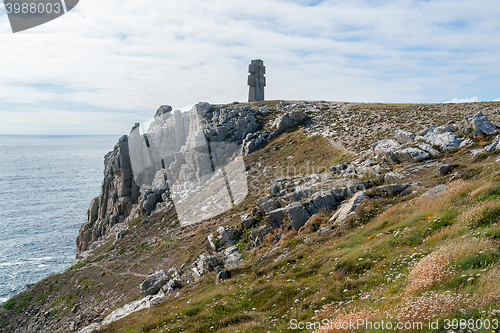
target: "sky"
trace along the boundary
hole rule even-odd
[[[249,2],[238,0],[81,0],[77,7],[60,18],[22,33],[12,34],[4,6],[0,3],[0,134],[128,134],[133,124],[150,120],[160,105],[167,104],[177,108],[203,101],[214,103],[245,102],[248,97],[247,76],[251,59],[262,59],[265,63],[267,80],[266,99],[347,101],[356,102],[415,103],[466,102],[500,100],[500,7],[497,0],[427,0],[330,0],[254,0]]]

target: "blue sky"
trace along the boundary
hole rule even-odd
[[[246,85],[247,68],[251,59],[263,58],[267,71],[266,98],[372,102],[455,102],[493,100],[500,98],[500,19],[498,0],[452,1],[379,0],[321,1],[254,0],[248,3],[238,0],[191,0],[175,1],[85,0],[63,17],[24,33],[12,35],[4,8],[0,6],[0,134],[126,134],[135,122],[143,122],[152,117],[160,104],[169,104],[175,108],[203,101],[222,103],[246,100],[248,89]]]

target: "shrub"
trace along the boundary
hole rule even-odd
[[[272,234],[267,234],[267,241],[271,244],[273,244],[276,240],[274,235]]]
[[[283,245],[285,241],[287,241],[292,239],[296,236],[297,232],[296,234],[295,230],[291,230],[285,234],[279,242],[279,245]]]
[[[321,221],[319,216],[315,214],[310,219],[308,223],[309,232],[313,233],[319,230],[321,225]]]

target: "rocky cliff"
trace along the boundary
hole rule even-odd
[[[92,200],[87,213],[88,217],[87,222],[81,226],[78,237],[76,241],[77,247],[77,253],[87,250],[91,244],[103,236],[108,234],[110,229],[118,223],[123,223],[131,211],[138,198],[138,189],[134,181],[129,152],[128,137],[123,135],[115,146],[113,151],[109,152],[104,158],[104,178],[101,187],[101,191],[100,195]]]
[[[177,194],[190,197],[214,197],[214,185],[209,188],[209,193],[198,193],[193,190],[186,192],[185,183],[193,184],[207,182],[214,182],[214,177],[206,179],[206,175],[217,171],[217,167],[227,165],[229,158],[242,154],[248,154],[266,145],[269,140],[290,128],[298,125],[307,117],[303,111],[292,111],[281,114],[270,122],[265,121],[270,117],[270,108],[236,104],[224,106],[199,103],[188,112],[174,111],[170,106],[164,105],[159,108],[146,133],[141,133],[139,124],[134,125],[129,136],[122,136],[113,150],[104,157],[104,179],[102,183],[100,196],[93,199],[88,210],[88,221],[81,226],[77,241],[77,255],[98,245],[99,241],[113,232],[117,232],[125,228],[125,223],[135,218],[170,208]],[[209,208],[214,204],[200,199],[196,204],[190,203],[190,211],[183,212],[188,216],[199,216],[195,222],[220,214],[220,206],[212,213]],[[180,183],[180,189],[174,193],[170,192],[170,187],[175,190]],[[177,204],[178,213],[182,212],[183,205]],[[239,191],[233,188],[233,196]],[[225,201],[219,197],[215,202]],[[239,201],[246,197],[244,192]],[[193,222],[192,218],[188,218],[187,222]]]

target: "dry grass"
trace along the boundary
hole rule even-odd
[[[483,276],[482,275],[478,284],[477,294],[495,298],[500,298],[500,268],[498,264],[489,269]]]
[[[278,243],[278,245],[282,246],[283,245],[290,240],[291,240],[298,234],[293,230],[291,230],[285,234],[280,240]]]
[[[272,234],[267,234],[267,239],[268,243],[273,244],[274,244],[276,240],[274,235]]]
[[[448,187],[443,196],[444,198],[448,200],[452,199],[469,191],[473,185],[471,182],[467,182],[461,179],[451,182]]]
[[[405,302],[398,308],[398,315],[397,317],[400,322],[407,322],[430,321],[436,318],[444,318],[453,312],[461,309],[470,307],[471,300],[470,302],[468,295],[452,295],[449,291],[442,294],[434,291],[430,291],[423,294],[422,296],[405,298]]]
[[[482,202],[470,209],[464,212],[458,216],[457,220],[460,224],[464,225],[475,226],[479,226],[482,222],[484,218],[490,214],[495,214],[498,210],[499,205],[500,207],[500,200],[488,200],[483,202]]]
[[[350,323],[355,323],[359,320],[366,321],[375,316],[379,314],[379,311],[362,310],[357,312],[347,313],[341,313],[337,314],[335,318],[331,320],[328,324],[317,330],[313,333],[327,333],[348,332],[353,331],[349,329]]]
[[[463,239],[456,240],[452,243],[441,247],[420,260],[412,269],[408,277],[408,285],[406,289],[406,295],[410,295],[429,288],[448,279],[454,275],[454,270],[450,265],[458,259],[476,252],[482,251],[493,248],[494,244],[489,240],[466,237],[461,238]]]
[[[397,218],[398,216],[402,216],[408,213],[407,205],[404,203],[399,203],[389,208],[384,211],[377,217],[376,221],[379,222],[384,220],[388,218]]]
[[[485,184],[479,187],[474,190],[471,191],[468,195],[469,198],[473,198],[477,196],[481,193],[488,190],[488,189],[492,188],[492,184],[490,183],[486,184]]]
[[[408,277],[408,286],[405,294],[410,295],[421,290],[427,289],[440,282],[444,281],[453,276],[453,270],[449,267],[450,261],[449,255],[444,251],[439,251],[430,254],[423,258],[411,271]]]

